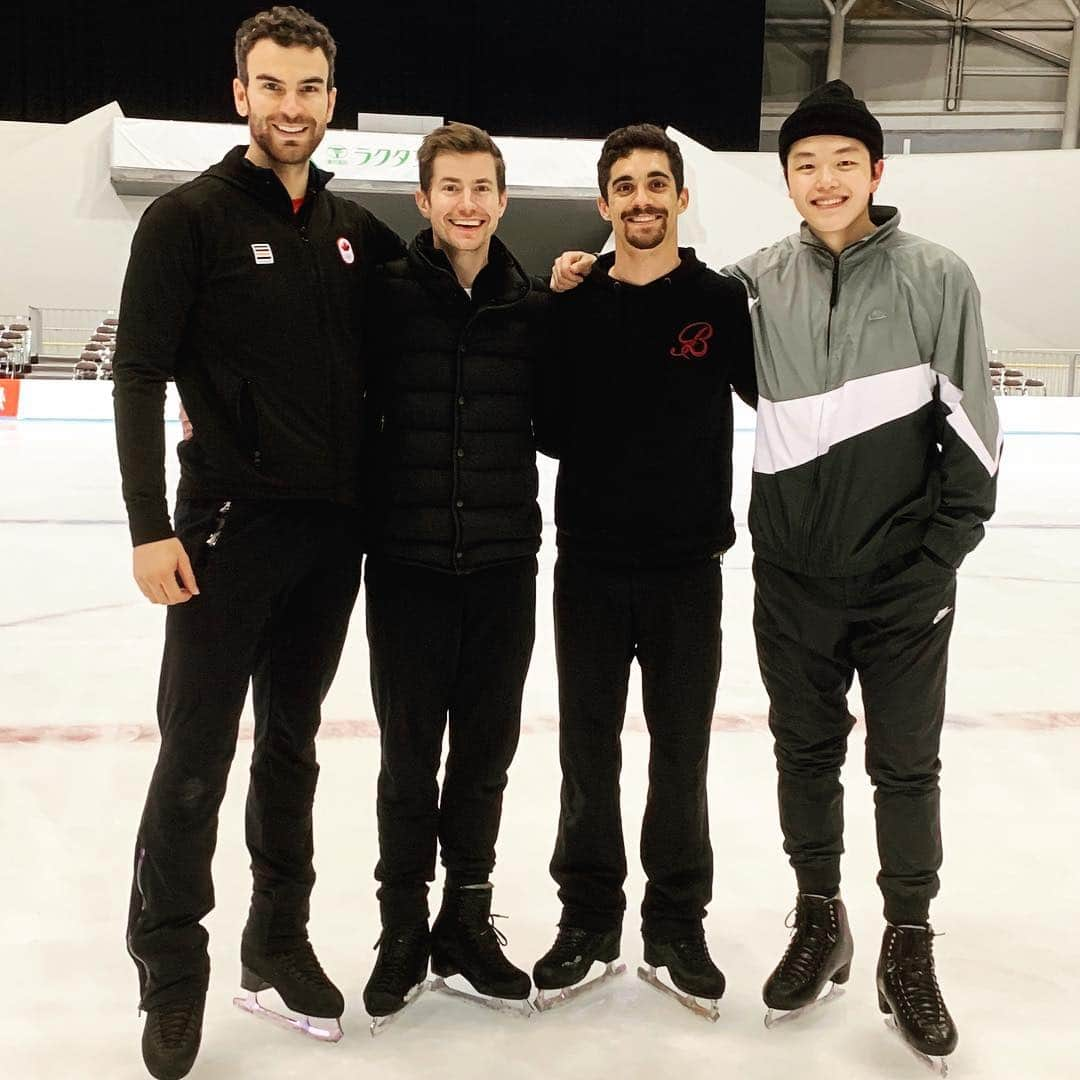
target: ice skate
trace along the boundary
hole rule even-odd
[[[497,1011],[528,1018],[533,1010],[528,1001],[532,983],[528,975],[510,963],[501,950],[508,940],[495,927],[490,909],[492,888],[489,883],[444,889],[443,905],[431,930],[431,969],[435,978],[429,983],[429,989]],[[450,985],[446,980],[459,975],[467,986]]]
[[[206,993],[199,993],[188,1000],[149,1009],[146,1014],[142,1038],[142,1054],[147,1070],[157,1080],[182,1080],[193,1067],[200,1045]]]
[[[849,978],[853,947],[845,906],[839,896],[830,898],[800,893],[797,898],[794,927],[790,942],[779,964],[769,977],[763,989],[763,999],[768,1008],[765,1020],[766,1028],[792,1021],[843,994],[841,987]]]
[[[426,922],[414,925],[385,929],[376,945],[379,951],[375,965],[363,992],[364,1005],[371,1018],[371,1036],[376,1035],[400,1016],[403,1010],[425,990],[430,948],[430,935]]]
[[[561,927],[552,948],[534,965],[533,979],[538,991],[534,1004],[536,1011],[546,1011],[600,987],[626,971],[626,964],[617,964],[620,948],[620,930],[596,932],[574,927]],[[605,965],[599,974],[593,974],[597,963]]]
[[[878,1000],[881,1011],[888,1015],[887,1023],[917,1057],[931,1070],[943,1077],[948,1075],[947,1056],[955,1050],[958,1040],[956,1028],[945,1005],[936,979],[932,950],[933,930],[927,926],[896,926],[889,924],[885,930],[877,971]]]
[[[715,1023],[719,1017],[718,1003],[726,987],[725,978],[710,957],[703,932],[692,936],[667,942],[654,942],[646,939],[644,943],[644,957],[646,966],[638,967],[638,977],[662,993],[673,998],[694,1014]],[[658,971],[665,967],[672,985],[660,978]]]
[[[342,1037],[340,1018],[344,1010],[344,1000],[340,992],[324,973],[309,942],[276,953],[260,953],[242,948],[242,964],[241,987],[247,994],[233,998],[234,1005],[247,1012],[322,1042],[337,1043]],[[279,1011],[259,1000],[258,993],[273,989],[287,1011]]]

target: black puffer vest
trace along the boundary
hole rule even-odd
[[[423,232],[411,243],[406,257],[385,266],[377,306],[377,346],[373,351],[369,404],[374,435],[370,550],[391,559],[463,574],[537,553],[542,519],[536,502],[538,485],[533,424],[535,375],[545,331],[549,299],[496,238],[492,239],[489,262],[475,280],[471,300],[458,282],[445,255],[434,248],[430,229]]]

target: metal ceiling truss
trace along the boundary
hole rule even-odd
[[[969,0],[949,0],[952,12],[927,0],[893,0],[897,5],[923,17],[899,18],[848,18],[857,0],[820,0],[824,10],[823,17],[769,17],[765,26],[772,28],[829,28],[827,79],[841,78],[845,38],[848,27],[862,31],[926,31],[949,35],[949,53],[944,94],[944,107],[947,112],[957,112],[961,106],[964,76],[1061,77],[1068,77],[1062,148],[1076,148],[1080,143],[1080,8],[1077,0],[1063,0],[1073,19],[972,18],[964,14]],[[999,41],[1045,61],[1053,66],[1031,67],[975,67],[965,64],[966,47],[972,31]],[[1070,55],[1067,59],[1052,51],[1014,36],[1017,31],[1072,31]]]

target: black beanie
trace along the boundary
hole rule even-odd
[[[882,128],[863,101],[855,98],[851,87],[841,80],[833,80],[809,94],[785,120],[780,130],[779,141],[779,155],[785,170],[791,146],[800,139],[820,135],[851,136],[867,146],[872,162],[884,157]]]

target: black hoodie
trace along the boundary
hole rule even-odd
[[[401,254],[401,239],[364,209],[324,189],[331,176],[311,165],[306,201],[295,215],[288,193],[272,171],[253,166],[241,145],[196,179],[159,198],[145,212],[134,237],[122,295],[114,370],[116,427],[124,494],[133,543],[140,544],[172,536],[164,488],[162,415],[166,380],[175,378],[195,435],[179,447],[181,474],[178,496],[229,499],[317,499],[351,503],[358,492],[364,374],[362,333],[366,292],[375,266]]]
[[[732,546],[735,534],[730,503],[733,435],[732,388],[750,405],[756,402],[753,345],[746,293],[742,286],[711,271],[688,249],[680,249],[681,264],[669,274],[641,287],[618,282],[609,275],[615,256],[602,256],[582,286],[557,298],[554,308],[554,379],[543,387],[539,449],[560,458],[555,507],[559,549],[602,564],[658,567],[708,559]]]

